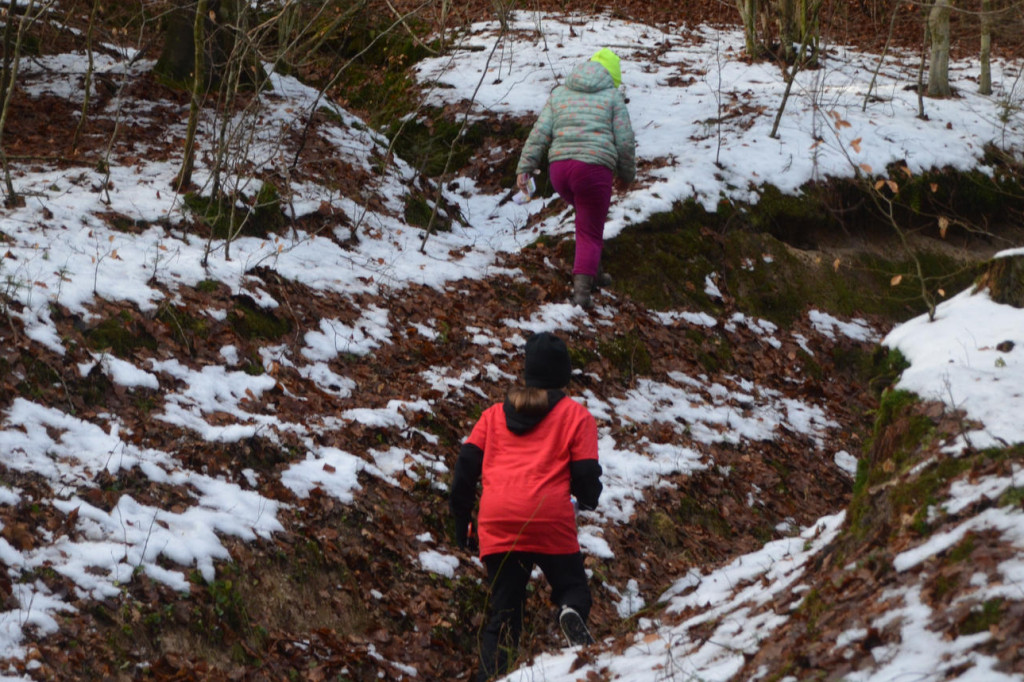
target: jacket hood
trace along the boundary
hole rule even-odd
[[[607,48],[603,48],[596,53],[590,60],[602,64],[611,76],[615,87],[621,86],[621,62],[619,57],[611,50]]]
[[[570,89],[581,92],[595,92],[610,88],[616,88],[612,77],[606,68],[601,63],[594,61],[589,61],[577,65],[570,73],[565,82],[565,86]]]
[[[503,408],[507,427],[514,435],[525,435],[537,427],[565,395],[561,390],[548,390],[548,404],[546,410],[539,412],[518,412],[507,399],[504,403]]]

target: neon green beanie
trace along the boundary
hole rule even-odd
[[[603,48],[594,54],[590,61],[597,62],[604,66],[611,76],[615,87],[621,86],[621,78],[620,59],[614,52],[607,48]]]

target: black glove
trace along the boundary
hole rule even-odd
[[[454,521],[455,526],[454,533],[457,547],[464,549],[468,547],[468,540],[470,524],[470,519],[456,517]]]

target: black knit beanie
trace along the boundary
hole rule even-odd
[[[568,350],[564,342],[556,336],[548,332],[540,332],[532,335],[526,342],[525,355],[525,382],[527,386],[546,389],[558,389],[567,386],[571,378],[572,368]]]

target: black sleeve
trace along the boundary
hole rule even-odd
[[[461,448],[455,467],[449,502],[450,510],[455,519],[469,521],[476,501],[477,484],[480,478],[482,469],[483,452],[479,447],[465,442]]]
[[[602,468],[596,459],[587,459],[570,462],[571,486],[571,492],[576,498],[580,510],[588,511],[596,509],[603,486],[600,480]]]

